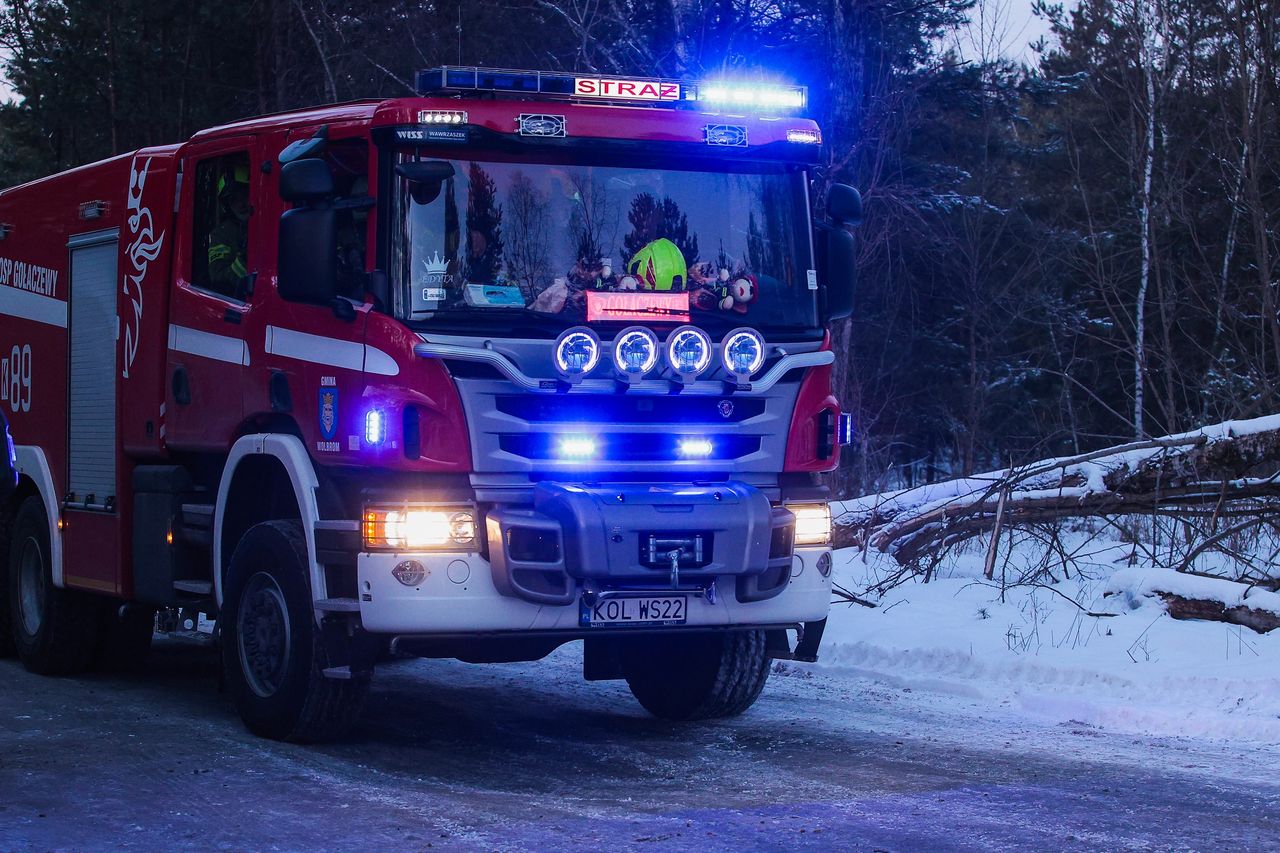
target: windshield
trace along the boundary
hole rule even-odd
[[[576,165],[435,158],[416,152],[401,154],[394,172],[397,233],[393,236],[392,267],[400,273],[399,312],[405,319],[457,323],[476,320],[549,319],[567,323],[688,323],[735,326],[812,328],[817,325],[804,176],[796,171],[717,172],[668,170],[607,165]]]

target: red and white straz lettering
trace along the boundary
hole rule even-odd
[[[680,99],[680,85],[675,83],[648,81],[634,81],[588,78],[575,78],[575,96],[654,101],[675,101]]]

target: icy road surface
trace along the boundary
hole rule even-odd
[[[432,661],[401,662],[380,669],[364,721],[349,743],[305,748],[258,740],[246,733],[216,685],[212,656],[189,648],[159,647],[145,675],[50,679],[29,675],[13,660],[0,661],[0,849],[413,849],[554,850],[785,849],[898,850],[1033,849],[1274,849],[1280,846],[1280,746],[1109,734],[1082,724],[1037,722],[975,698],[901,687],[854,673],[827,677],[790,664],[774,675],[758,705],[742,719],[678,726],[647,718],[620,683],[586,684],[579,679],[580,650],[572,645],[537,664],[482,666]]]

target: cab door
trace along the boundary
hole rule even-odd
[[[325,304],[285,299],[278,287],[279,220],[289,206],[279,198],[279,150],[291,142],[311,137],[318,128],[300,127],[266,141],[265,158],[273,162],[262,207],[271,221],[264,220],[264,233],[270,233],[269,257],[251,300],[252,309],[243,324],[252,357],[245,381],[246,417],[256,423],[278,425],[289,422],[296,425],[310,454],[321,464],[349,463],[359,458],[365,409],[363,375],[369,360],[364,338],[369,306],[365,297],[368,236],[372,228],[369,179],[371,155],[366,126],[329,126],[327,146],[317,156],[327,164],[334,184],[334,197],[328,203],[339,210],[335,241],[327,250],[338,271],[339,298]],[[398,371],[388,358],[376,362],[371,369],[393,375]]]
[[[191,144],[183,152],[178,224],[183,239],[178,243],[169,325],[165,426],[165,442],[173,449],[212,450],[227,448],[244,419],[243,375],[250,365],[250,352],[243,335],[256,283],[262,245],[260,220],[262,175],[252,164],[258,161],[256,140],[250,136]]]

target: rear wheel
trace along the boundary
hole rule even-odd
[[[335,739],[347,731],[359,716],[368,690],[368,678],[326,679],[322,673],[328,663],[313,614],[305,540],[301,523],[293,521],[262,522],[249,530],[236,548],[227,573],[221,619],[223,664],[231,694],[247,727],[256,734],[274,739],[298,742],[316,742]]]
[[[758,698],[768,677],[769,663],[765,647],[764,630],[746,630],[698,634],[680,634],[634,639],[622,648],[621,657],[623,673],[634,696],[651,713],[664,719],[693,720],[735,716],[747,710]]]
[[[24,666],[32,672],[50,675],[74,673],[86,669],[92,660],[100,613],[100,602],[87,594],[74,590],[57,588],[53,585],[48,516],[39,497],[30,497],[20,507],[14,523],[10,544],[8,571],[9,607],[13,639]]]

